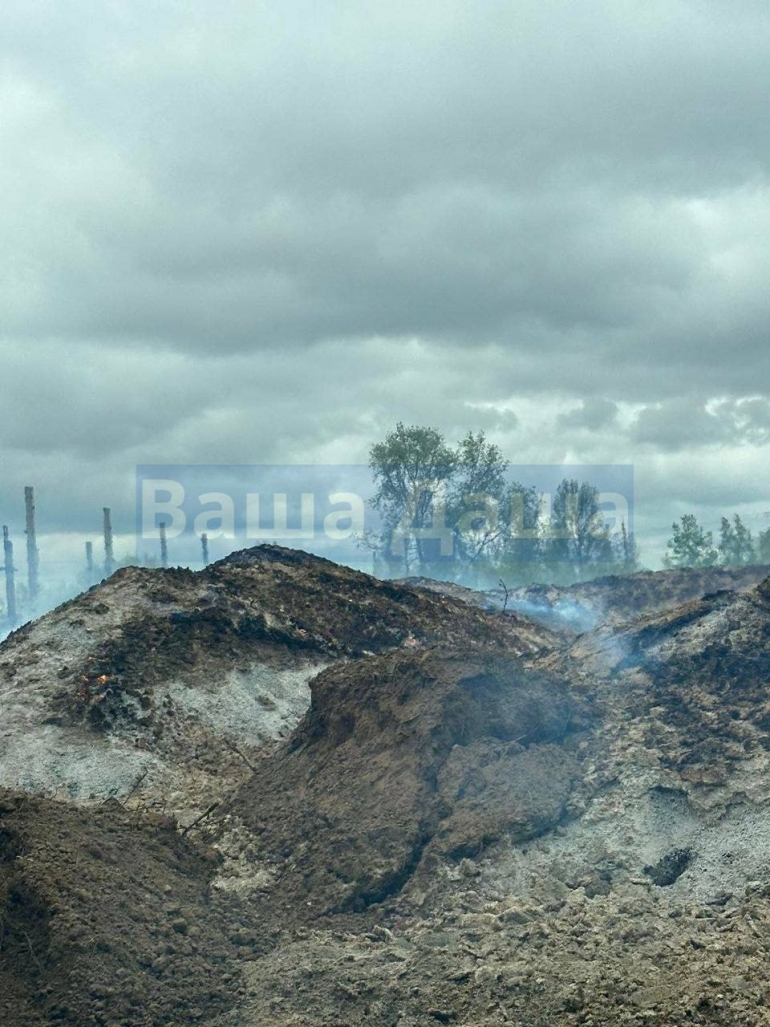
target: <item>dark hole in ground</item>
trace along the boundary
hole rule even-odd
[[[695,856],[691,848],[673,850],[665,855],[655,864],[644,867],[644,873],[659,887],[671,886],[687,869]]]

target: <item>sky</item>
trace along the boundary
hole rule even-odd
[[[119,533],[133,524],[134,468],[139,464],[360,463],[397,421],[439,427],[451,440],[480,429],[515,463],[634,464],[635,522],[644,564],[658,567],[672,520],[689,511],[715,529],[721,515],[738,509],[756,531],[770,525],[770,289],[770,9],[764,0],[550,0],[381,2],[308,0],[4,0],[0,9],[0,517],[21,535],[24,484],[36,486],[42,567],[98,535],[102,505],[112,506]]]

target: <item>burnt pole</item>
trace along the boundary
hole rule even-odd
[[[107,507],[103,507],[103,523],[104,545],[105,558],[104,563],[104,570],[105,578],[110,577],[115,568],[113,548],[113,532],[111,518],[111,509]]]
[[[93,584],[94,576],[93,543],[90,541],[86,541],[85,544],[86,566],[86,574],[89,585]]]
[[[204,567],[208,566],[209,562],[209,558],[208,535],[204,532],[201,536],[201,544],[203,565]]]
[[[26,526],[26,545],[27,557],[29,602],[33,612],[36,610],[39,591],[38,568],[38,550],[36,544],[35,508],[34,497],[34,487],[26,486],[24,490],[25,500]]]
[[[13,544],[10,539],[8,527],[4,525],[2,529],[3,538],[4,567],[6,582],[6,606],[7,620],[10,626],[14,627],[17,622],[17,613],[15,583],[15,571],[13,555]]]
[[[165,523],[161,523],[159,527],[160,535],[160,544],[161,566],[166,569],[168,565],[168,549]]]

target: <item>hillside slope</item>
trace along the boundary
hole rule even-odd
[[[146,805],[171,801],[161,774],[126,800],[93,804],[0,794],[0,1009],[10,1027],[202,1024],[206,1027],[511,1027],[763,1027],[770,1017],[770,580],[738,591],[723,590],[561,640],[519,616],[488,612],[458,598],[372,579],[304,555],[266,547],[197,574],[127,572],[15,637],[1,650],[5,709],[29,696],[28,746],[41,737],[48,753],[64,750],[69,761],[142,754],[172,779],[186,828]],[[236,735],[227,676],[251,667],[251,698],[277,695],[276,674],[304,674],[294,715],[241,721]],[[174,726],[154,730],[171,700]],[[72,616],[84,622],[67,641]],[[191,794],[202,780],[206,797]]]
[[[495,634],[521,653],[552,645],[550,633],[523,620],[500,624],[500,618],[446,597],[385,582],[307,554],[275,546],[262,546],[234,555],[204,571],[128,569],[13,634],[0,645],[0,785],[86,801],[131,793],[174,810],[197,809],[220,797],[228,782],[236,783],[248,776],[250,764],[294,728],[309,704],[308,680],[332,661],[441,641],[473,647]]]
[[[391,655],[322,674],[313,685],[313,706],[280,756],[245,785],[220,829],[249,840],[251,864],[265,873],[251,900],[268,925],[283,911],[287,929],[281,944],[259,958],[247,975],[252,995],[222,1023],[255,1027],[276,1023],[330,1024],[341,1009],[345,1025],[458,1023],[464,1027],[503,1025],[761,1025],[769,1020],[770,994],[763,969],[770,954],[770,588],[770,581],[743,593],[720,593],[649,618],[583,635],[568,652],[554,651],[523,661],[431,650],[414,663]]]
[[[740,591],[756,586],[770,574],[770,566],[748,566],[739,568],[725,567],[686,568],[656,571],[641,571],[633,574],[608,576],[566,586],[536,584],[514,589],[509,596],[507,607],[548,626],[583,631],[593,629],[601,623],[621,623],[644,615],[671,610],[682,604],[719,590]],[[484,594],[498,606],[505,600],[502,592],[495,590]]]

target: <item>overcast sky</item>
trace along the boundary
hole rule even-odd
[[[692,509],[714,528],[721,513],[742,509],[756,530],[770,507],[770,177],[770,9],[764,0],[475,0],[357,0],[3,0],[0,9],[0,309],[1,517],[20,530],[22,485],[37,486],[41,533],[95,533],[104,503],[129,524],[136,463],[358,462],[397,420],[439,426],[452,438],[482,427],[514,462],[632,462],[637,470],[637,527],[645,563],[656,566],[672,519]]]

